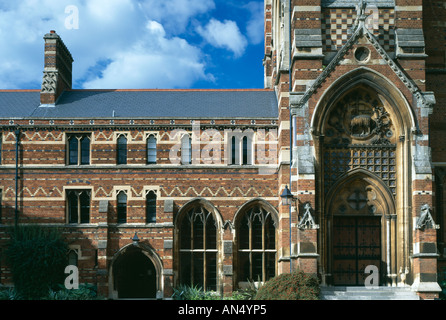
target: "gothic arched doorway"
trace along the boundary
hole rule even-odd
[[[317,169],[320,183],[319,194],[321,213],[321,264],[328,281],[336,285],[364,285],[365,276],[364,270],[368,265],[377,267],[380,277],[380,284],[394,280],[397,268],[405,265],[407,244],[397,243],[397,236],[407,237],[408,232],[405,224],[407,212],[401,204],[407,199],[402,187],[407,178],[407,155],[403,146],[406,129],[405,118],[392,96],[369,81],[368,74],[363,72],[356,75],[357,82],[337,91],[327,103],[317,123],[319,137],[315,146],[320,165]]]
[[[156,297],[158,285],[158,274],[155,265],[145,252],[136,246],[130,246],[117,257],[113,264],[113,270],[114,288],[117,293],[117,298],[122,299],[155,299]]]
[[[392,196],[387,187],[365,170],[358,169],[345,176],[327,197],[328,203],[327,207],[330,213],[329,219],[332,223],[330,242],[331,262],[331,272],[334,285],[365,285],[366,276],[370,275],[366,271],[367,267],[372,267],[375,276],[379,276],[379,284],[382,284],[388,271],[388,267],[391,262],[389,258],[391,241],[389,237],[391,226],[387,224],[394,211]]]

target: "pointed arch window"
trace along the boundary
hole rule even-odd
[[[147,163],[150,164],[156,164],[157,162],[157,140],[155,136],[156,135],[150,135],[148,139],[147,140]]]
[[[117,141],[117,164],[127,164],[127,139],[125,135],[120,135]]]
[[[68,165],[90,165],[90,141],[91,139],[89,134],[70,134],[68,137]]]
[[[257,205],[246,211],[242,218],[238,227],[238,257],[239,281],[243,282],[248,281],[266,281],[275,276],[276,272],[276,226],[271,214],[261,206]]]
[[[180,223],[180,282],[185,285],[198,286],[206,290],[216,290],[217,286],[217,226],[216,221],[212,213],[200,205],[197,205],[190,209],[184,214]]]
[[[146,200],[146,222],[149,223],[155,223],[156,221],[156,203],[157,197],[155,192],[154,191],[150,191],[147,195]]]
[[[68,223],[79,224],[83,224],[90,223],[90,204],[91,194],[90,190],[71,190],[67,192],[68,210]]]
[[[126,223],[127,221],[127,195],[124,191],[120,191],[117,196],[117,222],[120,223]]]
[[[68,265],[77,266],[78,266],[78,253],[74,250],[73,249],[69,251],[68,256]]]
[[[253,134],[248,132],[249,133],[238,134],[240,133],[234,133],[234,135],[230,136],[230,153],[228,162],[232,165],[253,165],[253,148],[252,144],[253,138]]]

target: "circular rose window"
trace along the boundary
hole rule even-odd
[[[359,47],[361,48],[357,48],[355,52],[355,57],[359,62],[363,62],[367,60],[370,54],[370,50],[369,49],[364,47]]]

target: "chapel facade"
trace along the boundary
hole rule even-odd
[[[266,281],[277,275],[299,269],[319,277],[322,286],[363,286],[370,269],[378,274],[379,286],[410,287],[423,299],[434,299],[439,293],[438,276],[444,268],[445,207],[444,190],[446,155],[443,145],[445,94],[445,7],[442,1],[400,0],[349,1],[339,0],[265,0],[265,25],[264,90],[72,90],[73,56],[55,30],[44,36],[45,60],[41,90],[0,90],[1,161],[0,166],[0,255],[8,240],[8,229],[19,224],[61,228],[69,246],[69,264],[79,267],[80,283],[94,283],[101,294],[111,299],[131,298],[168,299],[179,284],[194,285],[227,294],[246,285],[248,281]],[[1,262],[0,285],[12,285],[12,275],[5,262]]]

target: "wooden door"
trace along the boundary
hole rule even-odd
[[[334,217],[333,221],[333,279],[335,285],[342,285],[361,286],[365,284],[365,278],[369,275],[364,273],[365,268],[369,265],[375,265],[380,271],[381,261],[381,217],[371,216],[355,216],[351,217]]]

